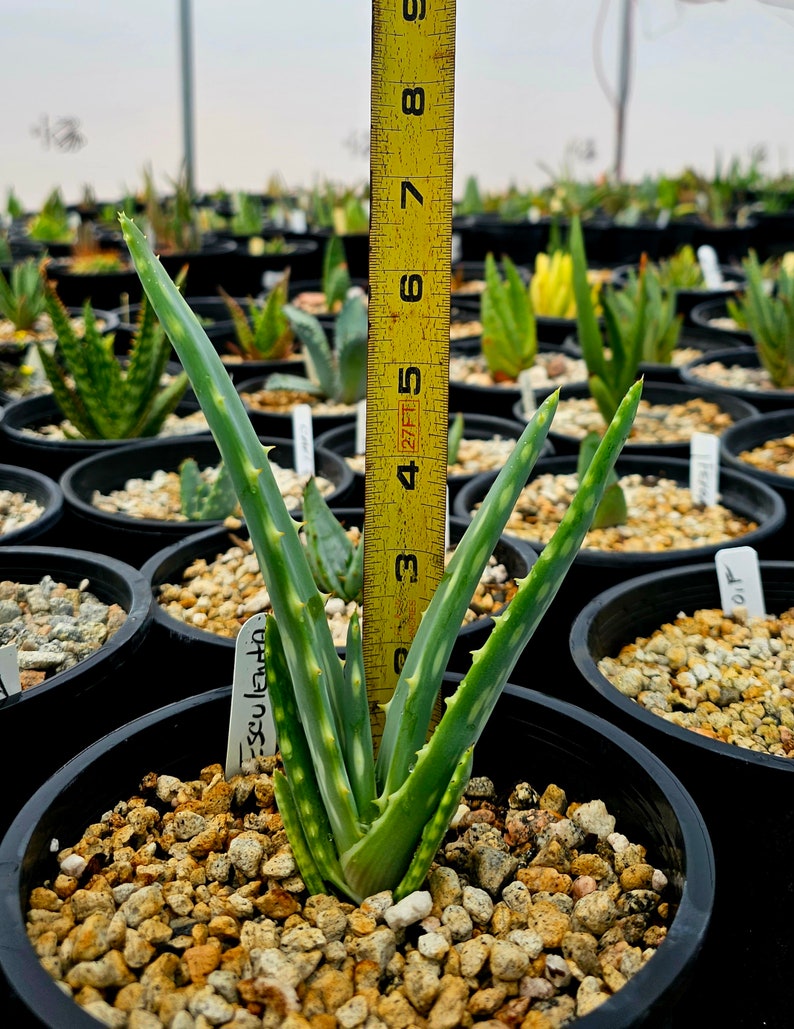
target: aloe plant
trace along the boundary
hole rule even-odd
[[[68,212],[60,190],[56,187],[46,198],[41,208],[30,220],[27,227],[28,236],[32,239],[44,242],[61,242],[72,243],[75,237],[75,232],[70,221]]]
[[[35,258],[30,257],[14,264],[11,269],[9,279],[0,270],[0,315],[12,322],[16,330],[22,332],[32,329],[40,316],[45,312],[45,290],[41,267]]]
[[[316,586],[322,593],[331,594],[348,602],[361,600],[363,584],[363,544],[353,542],[337,517],[330,508],[321,493],[313,477],[304,486],[301,534],[306,546],[306,555]]]
[[[78,335],[53,283],[45,281],[45,306],[51,318],[56,338],[54,354],[44,344],[37,343],[38,352],[56,403],[79,437],[90,439],[122,439],[154,436],[181,400],[188,385],[187,373],[182,372],[165,385],[160,384],[170,355],[170,344],[150,305],[142,301],[132,342],[125,362],[114,353],[114,333],[101,334],[97,326],[96,316],[90,301],[83,304],[84,336]]]
[[[630,386],[639,376],[647,338],[654,338],[651,327],[661,316],[649,296],[643,265],[634,299],[617,297],[617,291],[608,287],[601,295],[605,336],[601,332],[587,277],[587,261],[580,221],[576,216],[571,221],[570,242],[577,309],[576,317],[579,342],[588,371],[588,385],[590,393],[607,424],[611,421]]]
[[[238,300],[220,286],[218,291],[228,309],[234,327],[236,343],[229,347],[247,360],[272,360],[285,358],[293,351],[295,334],[286,313],[288,274],[285,274],[267,295],[264,304],[249,297],[247,313]]]
[[[503,279],[492,252],[485,257],[485,285],[481,297],[482,352],[493,379],[516,380],[521,371],[534,365],[537,354],[537,331],[535,317],[530,295],[530,287],[524,282],[512,260],[507,255],[502,258]]]
[[[465,422],[462,412],[458,412],[452,420],[449,426],[448,435],[447,460],[449,466],[454,465],[457,461],[460,445],[463,437]]]
[[[625,524],[628,515],[626,498],[617,475],[613,468],[608,474],[603,495],[596,508],[591,527],[595,529]],[[577,464],[577,478],[581,481],[598,448],[600,436],[597,432],[588,432],[580,442]]]
[[[554,596],[585,535],[611,469],[631,427],[641,392],[640,382],[632,385],[591,461],[564,520],[501,615],[452,696],[429,741],[427,735],[447,662],[467,605],[530,470],[540,452],[558,402],[558,393],[551,394],[538,408],[460,542],[423,617],[387,708],[385,726],[376,760],[373,751],[359,623],[351,621],[344,662],[339,660],[325,616],[323,597],[315,585],[297,527],[283,503],[265,451],[213,346],[133,222],[121,215],[123,232],[144,288],[185,367],[234,482],[275,614],[267,620],[265,638],[267,681],[284,771],[274,778],[277,804],[301,874],[311,893],[327,892],[330,886],[356,901],[386,889],[401,897],[420,887],[471,774],[473,749],[520,654]]]
[[[234,512],[238,505],[237,497],[231,477],[222,460],[211,475],[203,475],[195,458],[186,458],[179,465],[181,513],[190,520],[219,520],[227,517]]]
[[[368,325],[367,308],[361,296],[353,294],[347,298],[335,320],[333,346],[330,346],[322,325],[316,317],[289,304],[283,309],[291,326],[302,346],[307,365],[307,376],[301,376],[276,372],[267,377],[264,388],[297,391],[342,404],[352,405],[364,398],[366,391],[366,358]]]
[[[761,363],[777,388],[788,388],[794,386],[794,272],[785,262],[781,262],[772,290],[765,277],[764,271],[755,251],[751,250],[742,263],[746,274],[746,286],[743,294],[734,301],[737,319],[740,324],[744,323],[752,338]]]
[[[349,293],[352,282],[349,271],[343,241],[338,235],[332,235],[327,241],[324,249],[321,284],[327,310],[334,313],[341,309]]]
[[[628,270],[626,284],[620,289],[606,288],[603,295],[603,307],[609,309],[614,319],[625,332],[640,331],[642,335],[641,346],[641,361],[669,365],[680,336],[684,315],[677,313],[677,290],[663,285],[659,272],[643,255],[638,271],[633,268]],[[642,319],[637,317],[642,309]]]

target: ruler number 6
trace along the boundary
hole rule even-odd
[[[425,19],[426,7],[425,0],[403,0],[403,17],[405,21],[414,21]]]

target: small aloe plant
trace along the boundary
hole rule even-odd
[[[604,492],[594,514],[591,529],[604,528],[624,524],[628,515],[626,499],[617,474],[613,469],[607,476]],[[601,435],[595,432],[588,432],[582,440],[579,447],[577,466],[577,478],[581,481],[597,450]]]
[[[324,250],[321,282],[327,310],[333,314],[341,309],[349,293],[352,283],[343,242],[339,236],[334,234],[327,240]]]
[[[60,189],[56,188],[52,190],[45,200],[41,208],[30,220],[27,227],[29,238],[44,242],[61,242],[72,243],[75,238],[75,230],[70,220],[69,214]]]
[[[328,892],[329,887],[358,902],[379,891],[392,890],[398,899],[421,887],[472,770],[473,749],[520,654],[552,600],[587,531],[610,472],[632,425],[642,387],[633,383],[593,457],[563,521],[504,611],[451,697],[429,740],[428,734],[447,662],[468,603],[530,470],[542,449],[559,397],[553,392],[538,408],[457,547],[426,610],[386,710],[385,727],[376,759],[373,749],[360,629],[354,616],[348,634],[345,660],[340,660],[325,615],[324,598],[315,585],[297,527],[282,500],[266,454],[221,361],[193,314],[133,223],[122,214],[121,225],[144,288],[187,371],[234,482],[273,608],[265,629],[267,683],[284,771],[274,775],[276,801],[303,880],[311,893]]]
[[[760,362],[777,388],[791,388],[794,384],[794,269],[782,261],[771,289],[755,251],[751,250],[742,263],[746,274],[746,286],[742,295],[732,302],[737,320],[745,325],[753,340]]]
[[[221,520],[232,514],[238,506],[237,497],[231,477],[222,460],[216,467],[212,475],[203,475],[196,460],[192,458],[185,458],[179,466],[181,512],[189,520]]]
[[[454,465],[457,461],[459,451],[463,436],[465,425],[464,415],[458,411],[450,423],[448,433],[447,461],[450,466]]]
[[[247,313],[238,300],[219,286],[219,292],[230,314],[235,332],[236,342],[229,347],[247,360],[273,360],[285,358],[293,351],[295,335],[286,313],[288,277],[286,273],[267,295],[264,304],[249,298]]]
[[[0,315],[12,322],[16,331],[23,332],[33,328],[37,320],[45,311],[45,290],[41,267],[32,256],[12,265],[9,279],[0,270]]]
[[[611,421],[630,386],[639,376],[644,354],[643,350],[650,321],[648,291],[645,285],[644,271],[640,273],[640,287],[637,291],[636,302],[628,313],[622,310],[613,290],[606,289],[601,298],[606,338],[602,335],[587,279],[587,262],[580,219],[575,215],[571,222],[570,241],[577,306],[577,321],[578,337],[588,372],[588,385],[590,393],[607,424]]]
[[[166,419],[182,399],[189,383],[186,372],[182,372],[165,385],[161,384],[171,350],[170,344],[150,305],[142,300],[135,333],[125,362],[114,353],[114,334],[99,332],[94,309],[88,300],[83,306],[84,336],[78,335],[53,283],[45,282],[45,304],[52,321],[56,339],[54,353],[42,344],[37,344],[38,353],[57,405],[81,438],[90,439],[126,439],[157,435]]]
[[[316,317],[289,304],[284,309],[290,324],[301,344],[307,365],[307,377],[276,372],[266,378],[265,388],[298,391],[343,404],[352,405],[364,398],[366,391],[366,358],[368,327],[367,306],[359,295],[348,296],[335,319],[333,346],[330,346],[322,325]]]
[[[493,254],[487,253],[485,260],[485,285],[481,298],[482,352],[492,377],[497,380],[516,380],[521,371],[534,365],[537,354],[537,328],[528,284],[524,282],[512,260],[508,256],[502,257],[503,279]]]
[[[603,304],[623,333],[641,332],[641,361],[670,365],[680,335],[684,315],[677,313],[677,290],[663,286],[657,267],[647,261],[647,257],[643,253],[638,270],[629,269],[626,285],[619,289],[607,288],[603,295]]]
[[[361,600],[363,584],[363,545],[352,540],[338,518],[330,508],[321,493],[314,478],[310,478],[304,488],[302,515],[302,536],[306,545],[306,556],[317,587],[322,593],[331,594],[348,602]]]

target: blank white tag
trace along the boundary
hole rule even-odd
[[[21,693],[21,685],[19,676],[18,657],[16,644],[8,644],[0,648],[0,703],[11,696]]]
[[[454,264],[458,262],[462,259],[462,239],[460,233],[453,233],[451,239],[451,262]]]
[[[356,406],[355,441],[355,455],[361,455],[365,453],[366,439],[366,400],[360,400]]]
[[[244,762],[258,756],[274,755],[277,746],[275,726],[270,708],[266,684],[266,672],[264,643],[266,614],[260,613],[251,617],[243,624],[236,640],[229,731],[225,769],[227,779],[240,772]]]
[[[299,209],[289,211],[288,218],[289,230],[295,233],[302,234],[307,232],[307,220],[305,212]]]
[[[726,614],[731,614],[736,607],[745,607],[750,615],[763,617],[766,613],[765,603],[757,553],[752,547],[743,546],[734,548],[724,548],[715,553],[715,563],[720,591],[721,607]]]
[[[719,437],[709,433],[693,432],[690,445],[690,490],[694,502],[698,504],[711,505],[716,504],[719,487]]]
[[[521,395],[521,400],[522,410],[528,421],[534,414],[537,408],[534,389],[531,382],[529,369],[525,369],[520,372],[517,380]]]
[[[266,293],[270,293],[281,281],[284,277],[284,273],[282,271],[272,270],[267,270],[263,272],[262,279],[262,283],[263,289]]]
[[[311,408],[309,404],[298,404],[293,410],[292,414],[293,434],[295,454],[295,469],[298,475],[314,476],[315,472],[313,426]]]
[[[717,254],[713,247],[706,245],[701,245],[697,251],[698,261],[702,271],[707,289],[720,289],[723,284],[723,278],[719,266]]]

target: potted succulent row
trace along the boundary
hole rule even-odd
[[[437,880],[451,880],[441,869],[425,888],[425,879],[462,797],[471,811],[472,749],[497,708],[499,715],[480,776],[488,776],[488,759],[531,738],[541,755],[549,755],[548,742],[562,729],[573,788],[590,790],[595,781],[618,808],[623,800],[628,813],[625,832],[607,844],[616,822],[603,816],[603,802],[568,805],[557,787],[560,827],[570,826],[575,853],[590,834],[608,845],[624,850],[638,830],[646,838],[622,869],[641,863],[613,892],[624,911],[638,911],[639,895],[620,900],[627,885],[640,889],[643,910],[658,914],[634,920],[644,925],[643,945],[658,952],[617,975],[601,971],[612,984],[587,973],[566,1000],[556,988],[545,995],[559,1011],[586,1016],[593,1026],[651,1024],[666,1017],[670,1005],[686,981],[708,920],[711,893],[711,854],[697,811],[651,754],[599,721],[537,696],[510,689],[500,696],[517,657],[568,570],[631,423],[642,386],[633,384],[586,471],[582,489],[555,540],[536,561],[463,678],[444,676],[460,617],[482,564],[491,552],[519,482],[540,452],[557,397],[548,397],[509,458],[497,489],[460,544],[423,620],[388,709],[387,721],[376,762],[369,735],[369,713],[361,672],[360,637],[354,619],[343,664],[339,661],[294,522],[280,499],[262,448],[227,373],[183,300],[130,221],[122,222],[146,292],[167,325],[232,476],[277,615],[266,622],[268,691],[279,733],[279,763],[266,763],[258,772],[260,787],[271,786],[258,827],[285,828],[303,899],[308,906],[335,895],[348,919],[368,896],[384,896],[385,932],[405,908],[391,911],[402,896],[410,908],[428,898],[432,912]],[[37,843],[57,835],[64,875],[72,876],[75,902],[87,884],[87,852],[76,836],[85,820],[97,821],[64,782],[52,779],[18,817],[2,844],[0,869],[26,869],[24,885],[14,874],[1,883],[5,918],[0,961],[17,999],[34,1011],[44,1025],[90,1024],[90,1010],[107,1011],[102,991],[70,996],[52,981],[59,963],[34,950],[23,928],[29,903],[49,902],[52,880],[44,863],[34,870],[28,856],[44,851]],[[188,765],[219,761],[217,748],[199,725],[212,732],[224,722],[228,691],[215,692],[163,709],[86,750],[63,773],[72,784],[81,783],[77,796],[104,810],[115,807],[120,820],[107,838],[114,850],[129,807],[114,790],[133,790],[153,764],[168,770],[148,776],[150,807],[170,782],[176,790],[190,790]],[[422,1002],[410,988],[397,1001],[448,1007],[463,985],[464,970],[447,964],[445,986]],[[586,949],[602,929],[586,912],[600,910],[608,894],[587,900],[587,890],[571,910],[591,928],[576,938]],[[513,994],[505,985],[515,973],[498,964],[501,952],[520,957],[495,943],[489,966],[503,971],[494,980],[495,1013]],[[524,811],[528,824],[543,810],[530,787],[521,787],[516,810]],[[389,1003],[377,988],[381,965],[374,963],[369,1000],[349,995],[351,1005]],[[425,741],[439,687],[447,693],[446,711],[427,743]],[[614,794],[592,769],[618,766],[622,787]],[[550,972],[557,962],[540,936],[537,955]],[[174,740],[199,742],[199,753],[175,755]],[[131,778],[128,788],[108,774],[109,762]],[[365,931],[366,947],[376,946],[387,937]],[[519,945],[522,976],[533,960]],[[272,995],[258,994],[255,1002],[263,1014]],[[422,954],[399,929],[400,946]],[[672,884],[669,906],[659,907],[666,884]],[[188,817],[177,795],[172,815]],[[536,901],[551,919],[559,908]],[[476,895],[485,905],[489,879]],[[167,724],[168,756],[160,749]],[[92,926],[74,928],[84,940]],[[667,913],[669,925],[657,925],[655,919]],[[574,739],[581,761],[570,753]],[[462,997],[450,1008],[462,1012]]]

